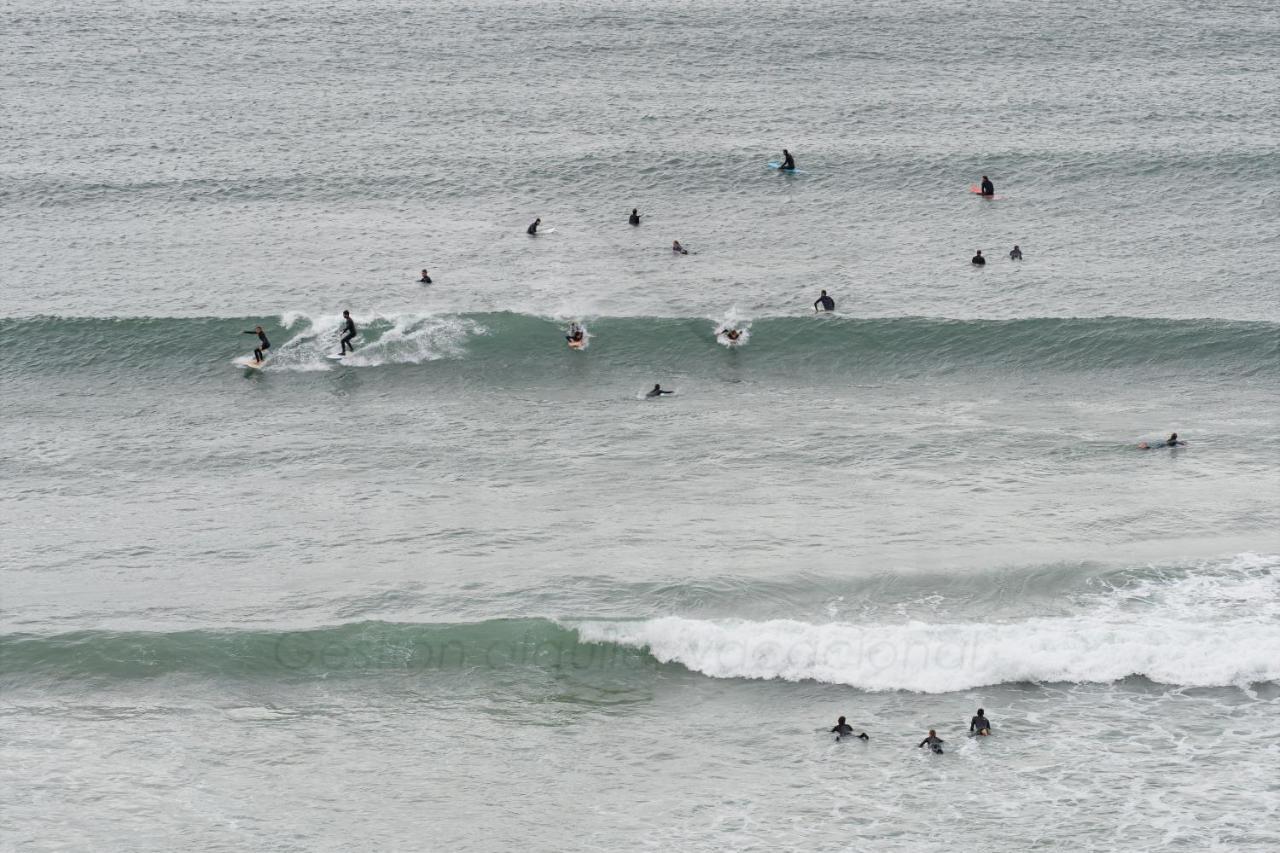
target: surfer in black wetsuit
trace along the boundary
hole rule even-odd
[[[1165,442],[1165,446],[1170,447],[1186,446],[1187,442],[1178,440],[1178,435],[1175,431]]]
[[[421,277],[418,281],[421,283],[431,284],[432,280],[428,273],[428,270],[424,268],[421,273]]]
[[[341,328],[342,333],[341,342],[341,355],[345,355],[348,349],[354,353],[354,347],[351,342],[356,337],[357,331],[356,325],[350,315],[349,310],[343,310],[344,323]]]
[[[934,754],[944,754],[941,745],[946,742],[936,736],[936,731],[931,729],[927,737],[917,746],[921,748],[927,745]]]
[[[629,217],[629,224],[633,226],[638,226],[640,223],[640,216],[638,213],[638,209],[634,208],[633,209]]]
[[[986,261],[982,254],[982,252],[979,248],[976,252],[975,256],[971,259],[971,263],[975,265],[985,265]]]
[[[730,341],[736,342],[740,339],[742,332],[738,329],[722,328],[718,334],[722,334]]]
[[[983,175],[979,193],[984,196],[994,196],[995,193],[993,184],[988,177],[989,176]]]
[[[678,240],[673,240],[672,249],[673,252],[678,254],[687,255],[688,251],[682,246]]]
[[[796,165],[794,159],[790,152],[783,148],[784,159],[780,166],[780,170],[796,170]]]
[[[528,227],[526,232],[528,235],[535,236],[537,235],[537,229],[541,222],[540,217],[534,220]]]
[[[846,717],[840,716],[835,727],[830,730],[837,735],[836,740],[838,741],[843,737],[852,736],[854,731],[852,727],[846,723]],[[858,739],[865,741],[869,741],[869,736],[864,732],[857,735]]]
[[[984,709],[979,708],[976,715],[971,720],[970,729],[970,733],[980,735],[991,735],[991,725],[985,714]]]
[[[647,398],[656,398],[661,396],[674,394],[676,392],[661,389],[660,384],[656,383],[652,390],[649,391],[646,395]]]
[[[815,311],[833,311],[835,307],[834,299],[828,295],[827,290],[823,289],[820,296],[815,302],[814,307]]]
[[[1023,258],[1023,254],[1019,246],[1015,244],[1015,245],[1008,255],[1011,260],[1020,260]]]
[[[256,334],[259,340],[259,346],[254,350],[255,362],[260,363],[264,360],[266,351],[270,349],[270,343],[264,331],[262,326],[258,325],[252,330],[247,330],[242,333],[247,334]]]
[[[585,335],[584,331],[580,324],[575,322],[570,325],[566,339],[568,342],[580,342],[584,339]]]

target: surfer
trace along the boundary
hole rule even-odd
[[[814,307],[815,311],[833,311],[835,307],[834,299],[828,295],[827,290],[823,289],[820,296],[815,302]]]
[[[572,343],[584,341],[585,333],[581,325],[576,322],[570,324],[566,340]]]
[[[782,170],[796,170],[796,165],[794,159],[790,152],[783,148],[784,159],[779,168]]]
[[[836,740],[839,741],[841,737],[852,736],[854,731],[852,727],[846,723],[846,718],[840,715],[836,725],[830,730],[837,735]],[[869,741],[869,736],[864,732],[857,735],[858,739],[865,741]]]
[[[971,720],[970,729],[970,733],[980,735],[991,735],[991,725],[985,714],[984,709],[979,708],[976,714]]]
[[[995,192],[993,184],[987,176],[983,174],[980,189],[980,194],[984,196],[994,196]]]
[[[1016,243],[1015,245],[1008,255],[1011,260],[1020,260],[1023,258],[1023,254],[1019,246]]]
[[[341,328],[342,335],[341,340],[341,355],[345,355],[348,349],[354,353],[354,347],[350,342],[356,337],[357,331],[356,325],[350,315],[349,310],[344,310],[343,313],[344,322]]]
[[[633,226],[638,226],[640,223],[640,216],[638,213],[638,209],[634,208],[633,209],[629,217],[629,224]]]
[[[945,741],[937,737],[935,730],[930,729],[927,737],[917,746],[921,749],[927,745],[934,754],[944,754],[941,746]]]
[[[982,250],[978,249],[976,252],[975,256],[971,259],[971,263],[975,265],[985,265],[986,261],[982,254]]]
[[[682,246],[678,240],[673,240],[672,247],[672,252],[678,254],[687,255],[688,251]]]
[[[270,343],[264,331],[262,326],[258,325],[252,330],[247,330],[242,333],[247,334],[255,334],[259,340],[259,345],[254,349],[255,363],[260,363],[264,360],[266,351],[270,349]]]
[[[646,398],[656,398],[661,396],[674,394],[676,392],[661,389],[660,384],[655,383],[654,387],[646,394]]]
[[[431,284],[432,280],[429,275],[428,270],[424,268],[421,273],[421,277],[418,281],[420,283]]]
[[[739,340],[742,334],[742,331],[738,329],[723,328],[717,334],[722,334],[730,341],[735,342]]]
[[[1146,450],[1155,447],[1165,447],[1174,448],[1183,446],[1187,446],[1188,442],[1179,439],[1178,435],[1175,431],[1165,441],[1152,445],[1145,441],[1139,443],[1137,448]]]
[[[534,220],[528,227],[526,232],[528,235],[535,236],[537,235],[537,229],[541,222],[540,216]]]

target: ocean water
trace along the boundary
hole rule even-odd
[[[211,2],[0,3],[0,388],[0,804],[2,850],[1280,850],[1280,458],[1273,440],[1280,421],[1280,15],[1272,3],[817,2],[773,7],[739,2]],[[260,323],[274,346],[264,370],[236,368]],[[361,325],[355,354],[332,361],[342,309]],[[871,740],[837,744],[827,732],[841,714]],[[993,720],[993,738],[965,737],[978,706]],[[590,347],[569,352],[562,329],[584,321]],[[941,757],[916,748],[931,727],[947,742]],[[748,330],[739,347],[715,339],[725,322]],[[804,173],[769,171],[785,145]],[[967,192],[986,173],[998,187],[994,202]],[[1189,446],[1138,451],[1176,430]],[[832,316],[811,310],[821,288],[838,300]],[[644,400],[655,381],[677,394]]]

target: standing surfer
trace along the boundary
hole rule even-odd
[[[349,350],[354,353],[354,347],[351,343],[356,336],[357,332],[357,327],[350,315],[349,310],[344,309],[343,314],[344,321],[341,330],[342,334],[341,341],[341,350],[340,355],[345,355]]]
[[[252,330],[246,330],[242,334],[255,334],[259,340],[259,345],[254,349],[255,363],[261,363],[265,357],[265,353],[271,346],[262,326],[258,325]]]

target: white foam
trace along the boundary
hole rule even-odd
[[[1073,616],[1036,618],[1004,623],[954,621],[950,622],[810,623],[791,620],[704,620],[673,616],[633,622],[588,622],[572,625],[585,641],[610,642],[645,649],[662,662],[675,662],[711,677],[822,681],[878,691],[901,690],[936,694],[1010,682],[1108,682],[1139,674],[1165,684],[1188,686],[1241,686],[1280,678],[1280,559],[1240,557],[1231,571],[1145,581],[1126,588],[1108,587],[1086,601],[1081,612]]]
[[[407,312],[380,314],[373,312],[354,313],[359,329],[356,351],[339,362],[326,358],[338,351],[338,331],[343,321],[339,314],[311,315],[294,311],[281,316],[282,325],[292,330],[292,336],[275,350],[273,366],[284,370],[307,371],[331,370],[340,367],[374,367],[389,364],[416,364],[433,360],[459,357],[470,335],[486,334],[486,330],[474,321],[454,315],[437,315],[421,312]]]

